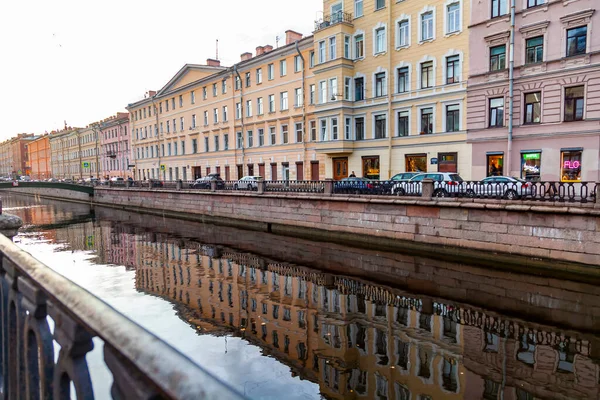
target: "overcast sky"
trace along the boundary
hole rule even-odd
[[[199,0],[195,1],[173,0],[153,1],[128,0],[122,1],[35,0],[31,1],[3,1],[0,5],[0,108],[3,121],[0,130],[0,141],[22,132],[41,133],[63,127],[65,119],[70,126],[83,126],[125,110],[128,103],[141,99],[146,91],[159,89],[186,63],[205,63],[206,59],[215,57],[215,41],[219,38],[219,55],[222,65],[232,65],[245,50],[254,53],[258,45],[275,44],[275,37],[280,36],[279,45],[285,44],[285,30],[291,29],[310,36],[314,21],[322,9],[322,0],[305,0],[293,2],[288,0],[220,1]]]

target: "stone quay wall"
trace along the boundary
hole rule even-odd
[[[88,193],[66,189],[43,187],[26,187],[20,186],[9,189],[1,189],[0,192],[10,192],[18,194],[26,195],[44,197],[42,198],[57,199],[90,203],[92,199]]]
[[[498,200],[448,199],[427,200],[402,198],[385,198],[370,196],[311,195],[294,193],[218,192],[199,192],[147,189],[96,188],[94,203],[125,209],[162,215],[221,223],[283,234],[303,236],[313,239],[402,247],[429,255],[449,255],[496,263],[500,267],[511,264],[535,268],[552,259],[552,270],[563,270],[566,274],[589,273],[600,274],[600,208],[593,204],[571,206],[562,204],[544,204],[533,202],[511,202]],[[528,257],[528,261],[515,260],[515,255]]]

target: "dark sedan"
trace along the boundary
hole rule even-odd
[[[221,177],[217,176],[210,175],[205,177],[197,179],[191,186],[192,189],[210,189],[211,187],[211,183],[212,181],[216,181],[217,190],[218,189],[223,189],[225,185],[225,183]]]
[[[334,193],[362,194],[367,194],[373,192],[375,187],[373,183],[370,179],[361,177],[349,177],[335,182],[334,187]]]

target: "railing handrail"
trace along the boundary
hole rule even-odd
[[[81,287],[56,272],[16,246],[10,239],[0,234],[0,250],[3,266],[8,259],[14,266],[20,279],[25,279],[42,290],[54,307],[58,307],[88,331],[101,339],[134,366],[148,379],[154,383],[164,394],[172,398],[183,399],[197,399],[209,397],[231,399],[244,399],[243,395],[198,365],[171,346]]]

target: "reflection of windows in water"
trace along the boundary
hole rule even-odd
[[[267,336],[267,329],[266,325],[262,325],[261,327],[262,335],[262,339],[265,340],[266,340]]]
[[[233,276],[233,268],[231,260],[227,260],[228,272],[228,276],[231,277]]]
[[[420,394],[422,395],[419,395],[417,400],[432,400],[432,397],[431,396]]]
[[[246,275],[246,267],[243,265],[239,265],[239,276],[241,277],[245,277]]]
[[[240,294],[241,300],[241,307],[243,310],[247,310],[247,293],[246,291],[242,291]]]
[[[229,322],[230,326],[233,326],[234,322],[233,324],[233,314],[231,313],[229,313]]]
[[[497,400],[498,398],[500,388],[500,384],[491,380],[492,379],[486,378],[484,382],[484,388],[483,399],[488,400]]]
[[[419,366],[418,376],[422,377],[426,379],[429,379],[431,375],[430,365],[431,361],[431,355],[429,354],[429,350],[423,347],[419,346],[418,348]]]
[[[358,323],[357,322],[356,345],[357,347],[364,351],[366,350],[366,329],[362,324]]]
[[[367,372],[359,369],[352,369],[347,385],[348,390],[353,390],[359,395],[363,395],[367,393],[367,376],[368,378]]]
[[[318,318],[317,314],[314,314],[313,317],[313,323],[314,329],[313,327],[314,332],[318,333],[319,331],[319,327]]]
[[[388,382],[386,378],[378,373],[375,374],[376,382],[376,394],[378,399],[383,400],[388,398]]]
[[[256,328],[256,323],[254,319],[252,319],[251,324],[251,331],[254,335],[255,334],[257,333]]]
[[[212,258],[209,257],[208,260],[208,266],[210,270],[213,270],[214,269],[213,262]],[[223,272],[221,267],[220,265],[219,272],[220,273],[222,273]]]
[[[496,353],[498,352],[499,344],[499,338],[496,334],[489,332],[485,332],[485,343],[484,352],[492,352]]]
[[[558,372],[571,373],[573,372],[573,368],[574,358],[576,352],[575,343],[569,341],[567,337],[566,342],[564,341],[560,343],[555,347],[558,352],[559,358],[557,369]]]
[[[339,294],[337,290],[334,290],[331,292],[332,294],[333,312],[339,313],[341,312],[340,305],[340,299]]]
[[[442,372],[442,376],[443,388],[448,391],[453,393],[457,392],[458,385],[457,378],[457,361],[453,359],[449,359],[444,357],[443,362]]]
[[[283,318],[284,321],[291,321],[291,309],[287,307],[284,307]]]
[[[217,318],[216,317],[216,310],[214,306],[211,306],[212,318],[213,319]]]
[[[218,295],[220,302],[223,302],[223,297],[222,293],[223,289],[223,283],[221,282],[219,282],[219,288]]]
[[[190,297],[189,292],[186,292],[186,304],[189,304],[190,302]]]
[[[444,337],[448,338],[451,344],[452,343],[457,343],[457,323],[449,318],[444,316],[443,321],[443,331]]]
[[[305,360],[307,355],[307,351],[306,346],[304,342],[299,342],[296,348],[299,360]]]
[[[407,308],[401,307],[397,309],[396,317],[396,321],[401,324],[401,325],[408,326],[408,319],[409,311]]]
[[[203,310],[201,298],[199,297],[197,300],[197,305],[200,312],[201,314]]]
[[[272,279],[273,287],[273,291],[279,291],[279,275],[276,273],[272,273]]]
[[[273,305],[272,314],[274,319],[278,319],[279,309],[279,305]]]
[[[329,300],[328,295],[329,297],[329,292],[326,288],[322,288],[322,307],[323,309],[328,311],[329,309]]]
[[[527,333],[523,333],[519,342],[519,348],[517,352],[517,359],[522,362],[529,366],[533,366],[535,362],[535,355],[534,355],[536,347],[535,342],[535,337],[534,332],[530,331]]]
[[[318,287],[315,285],[313,285],[312,288],[312,298],[314,303],[317,303],[318,301]]]
[[[250,270],[250,278],[252,283],[255,283],[256,281],[256,269],[253,267],[251,267]]]
[[[375,353],[377,356],[377,363],[380,365],[387,365],[389,361],[387,354],[387,337],[385,333],[379,329],[375,328]]]
[[[326,360],[321,360],[322,362],[323,380],[326,386],[336,391],[340,390],[339,389],[339,383],[340,371],[335,368],[331,365],[326,362]]]
[[[284,335],[284,351],[285,353],[289,353],[289,349],[290,339],[288,335]]]
[[[319,359],[317,354],[313,351],[313,370],[317,372],[319,371]]]
[[[266,271],[262,271],[261,274],[261,283],[265,285],[267,284],[267,273]]]
[[[396,341],[397,355],[397,365],[404,369],[408,369],[409,358],[410,344],[401,340],[397,339]]]
[[[299,293],[298,296],[299,299],[306,299],[307,287],[306,281],[302,280],[301,278],[297,278],[298,280]]]
[[[284,295],[290,297],[288,296],[292,296],[292,290],[293,292],[292,285],[292,277],[288,276],[285,276],[284,279]]]
[[[519,400],[534,400],[535,398],[532,394],[522,389],[518,388],[516,388],[516,399]]]
[[[357,302],[358,312],[364,314],[366,314],[366,302],[364,296],[359,296],[361,295],[357,296]]]
[[[430,315],[425,314],[421,313],[419,316],[419,328],[426,330],[430,332],[431,332],[431,322],[432,316]]]
[[[396,400],[410,400],[411,396],[411,394],[409,390],[406,386],[396,382],[395,385]]]
[[[386,315],[386,306],[383,304],[375,304],[375,316],[378,317],[385,317]]]
[[[268,312],[268,306],[265,302],[261,303],[262,308],[262,312],[263,314],[267,314]]]
[[[233,307],[232,292],[232,285],[230,284],[228,284],[228,288],[227,292],[228,300],[229,307]]]
[[[245,328],[247,325],[247,319],[245,318],[241,318],[240,326],[243,328]],[[231,313],[230,315],[232,315]]]
[[[279,348],[278,335],[278,333],[275,329],[272,333],[273,346],[277,348]]]
[[[221,321],[224,322],[225,322],[225,313],[223,312],[220,313]]]
[[[256,311],[257,307],[257,303],[256,299],[251,299],[251,311]]]
[[[304,329],[306,326],[306,314],[304,310],[300,310],[299,312],[298,310],[298,324],[299,328]]]

